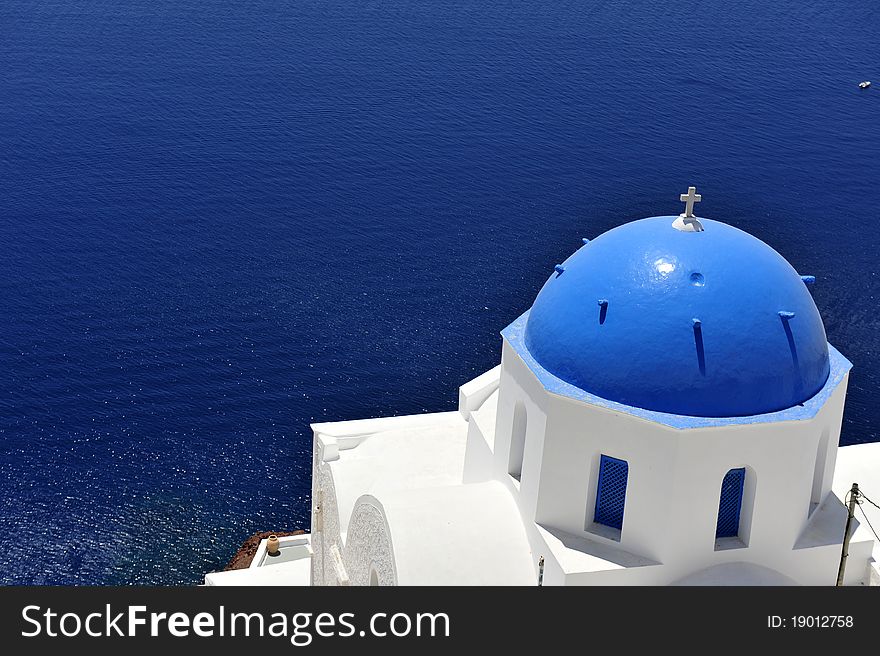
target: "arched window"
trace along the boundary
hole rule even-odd
[[[594,522],[620,530],[622,528],[628,473],[628,465],[626,461],[602,455],[600,461],[594,517]]]
[[[527,415],[525,407],[522,401],[518,401],[515,406],[513,420],[508,471],[511,476],[517,480],[521,478],[527,427]]]
[[[370,575],[370,579],[369,586],[378,586],[379,582],[378,573],[375,568],[371,568]]]
[[[742,505],[745,477],[745,468],[729,469],[723,480],[721,487],[719,507],[716,530],[716,538],[733,537],[738,537],[740,530],[740,517]]]

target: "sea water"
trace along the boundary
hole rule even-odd
[[[588,238],[633,218],[681,212],[678,195],[694,184],[703,197],[697,213],[733,224],[763,239],[817,283],[811,288],[832,342],[853,362],[842,443],[880,440],[880,280],[877,184],[880,179],[880,83],[861,91],[858,82],[880,76],[880,7],[875,0],[780,2],[448,0],[142,0],[2,0],[0,15],[0,583],[189,584],[225,564],[242,540],[256,531],[309,528],[311,422],[455,409],[458,386],[499,362],[501,329],[526,309],[554,267]]]

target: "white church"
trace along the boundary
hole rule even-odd
[[[500,365],[460,387],[458,412],[314,424],[311,534],[281,539],[281,548],[262,545],[249,569],[207,575],[207,585],[836,585],[845,551],[842,585],[880,585],[880,545],[871,526],[879,528],[880,476],[880,443],[838,447],[850,362],[827,341],[823,323],[809,290],[816,278],[800,274],[768,244],[727,224],[694,216],[695,189],[689,189],[684,213],[629,222],[588,241],[554,269],[529,310],[504,329]],[[849,525],[849,492],[855,482],[860,490]]]

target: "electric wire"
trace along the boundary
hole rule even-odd
[[[877,533],[870,521],[867,515],[859,504],[859,509],[864,517],[867,523],[875,537],[880,544],[880,537]]]
[[[864,495],[864,493],[860,491],[860,497],[864,499],[870,503],[872,505],[880,509],[880,505],[879,505],[871,500],[871,499]]]
[[[861,508],[861,503],[860,499],[863,499],[872,505],[880,509],[880,507],[860,490],[857,499],[857,505],[863,516],[865,520],[875,537],[880,543],[880,537],[877,533],[863,508]]]

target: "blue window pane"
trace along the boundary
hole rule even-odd
[[[745,475],[745,468],[731,469],[725,476],[722,482],[718,517],[716,531],[716,538],[737,536],[739,532],[739,524]]]
[[[628,473],[628,465],[626,461],[602,455],[600,462],[594,522],[618,529],[622,528],[623,517]]]

